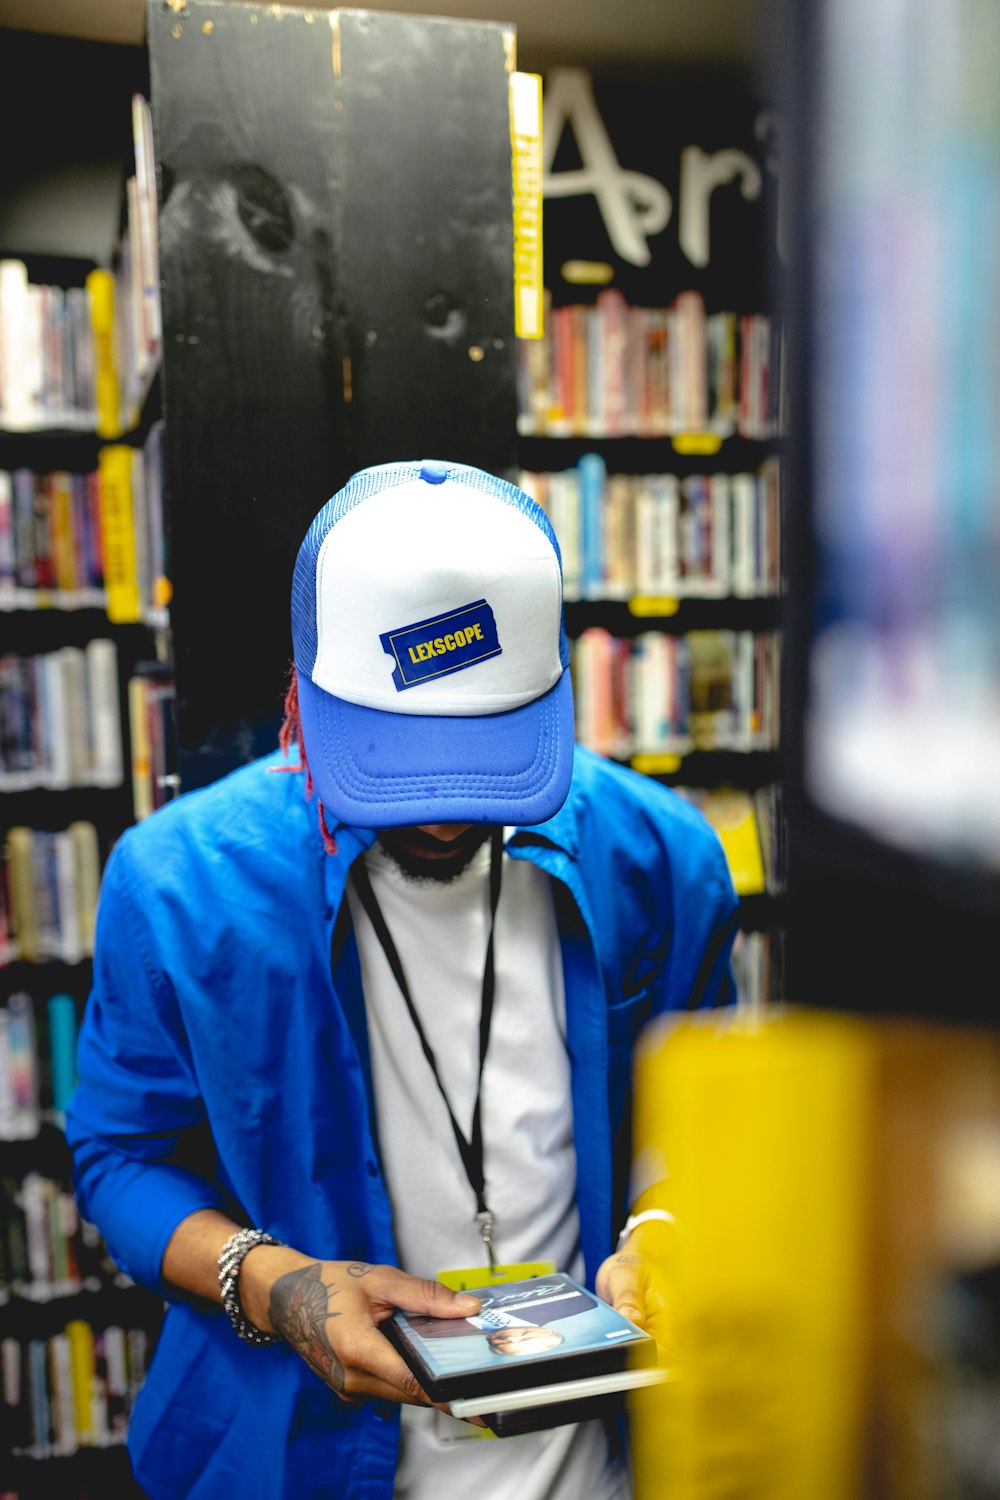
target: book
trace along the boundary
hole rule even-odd
[[[466,1319],[442,1319],[399,1311],[380,1326],[433,1401],[450,1402],[453,1416],[480,1416],[499,1437],[573,1422],[617,1408],[627,1388],[666,1378],[668,1372],[656,1366],[657,1346],[650,1336],[568,1275],[556,1273],[521,1281],[469,1289],[482,1303],[481,1312]]]
[[[766,889],[765,871],[760,837],[753,799],[749,791],[738,788],[699,789],[677,788],[680,793],[697,807],[718,835],[726,855],[735,890],[740,896],[764,893]]]

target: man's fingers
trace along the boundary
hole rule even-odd
[[[643,1256],[623,1252],[604,1261],[599,1274],[597,1286],[598,1294],[611,1304],[617,1312],[640,1326],[644,1326],[644,1318],[646,1283],[646,1270]]]
[[[408,1312],[421,1313],[444,1318],[468,1317],[478,1312],[481,1306],[479,1300],[464,1293],[455,1293],[439,1282],[416,1277],[390,1266],[372,1267],[371,1281],[366,1285],[371,1295]]]
[[[408,1404],[431,1405],[430,1400],[410,1370],[381,1333],[372,1325],[364,1329],[355,1330],[338,1340],[337,1352],[344,1371],[341,1393],[346,1399],[381,1399]]]

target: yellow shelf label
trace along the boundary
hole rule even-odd
[[[670,596],[632,596],[628,602],[628,607],[631,614],[638,617],[670,616],[678,612],[680,602],[678,598]]]
[[[510,75],[509,93],[513,180],[514,275],[515,332],[517,337],[539,339],[543,336],[542,201],[542,82],[541,75],[515,72]]]
[[[110,445],[101,449],[98,456],[99,474],[99,507],[108,618],[114,623],[135,623],[141,619],[141,605],[137,572],[132,487],[133,450],[128,445]]]
[[[86,281],[94,346],[94,374],[97,417],[96,426],[98,435],[105,438],[118,437],[121,433],[118,381],[115,356],[114,319],[114,279],[110,271],[95,269],[88,274]]]
[[[718,434],[705,432],[689,432],[677,434],[672,437],[672,444],[677,452],[682,455],[713,455],[718,453],[722,446],[722,439]]]
[[[634,755],[630,762],[632,769],[647,775],[672,774],[680,770],[683,758],[677,753],[644,753]]]

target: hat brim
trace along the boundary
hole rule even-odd
[[[546,695],[506,713],[473,717],[426,717],[386,712],[353,704],[325,692],[300,673],[297,691],[303,739],[316,791],[328,812],[344,823],[375,829],[450,822],[516,825],[541,823],[556,813],[566,798],[572,776],[574,721],[569,669]]]

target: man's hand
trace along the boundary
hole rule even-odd
[[[350,1403],[371,1399],[418,1405],[434,1405],[378,1327],[396,1308],[441,1317],[467,1317],[479,1311],[478,1299],[451,1291],[440,1283],[419,1279],[390,1266],[354,1261],[312,1261],[282,1247],[285,1258],[293,1255],[298,1264],[282,1271],[277,1250],[261,1245],[244,1257],[240,1280],[241,1300],[248,1315],[257,1325],[282,1336],[341,1399]]]
[[[668,1260],[672,1247],[673,1226],[657,1221],[648,1221],[636,1227],[619,1251],[606,1259],[599,1269],[596,1280],[596,1292],[620,1313],[644,1329],[655,1339],[659,1347],[661,1363],[676,1358],[676,1341],[673,1298],[669,1294]]]

